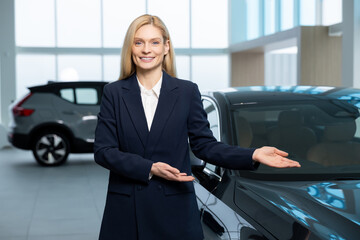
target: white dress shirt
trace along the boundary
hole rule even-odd
[[[158,102],[162,81],[162,75],[160,79],[157,83],[152,89],[148,90],[143,86],[137,78],[138,84],[140,88],[141,97],[144,110],[147,123],[148,127],[149,132],[150,131],[152,123],[154,117]],[[149,180],[152,178],[153,174],[149,172]]]
[[[148,127],[149,132],[150,131],[152,123],[154,117],[158,102],[162,81],[162,75],[160,79],[152,89],[148,90],[143,86],[137,78],[140,89],[141,97],[144,110]]]

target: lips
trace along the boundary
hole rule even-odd
[[[140,57],[140,60],[144,62],[150,62],[155,58],[153,57]]]

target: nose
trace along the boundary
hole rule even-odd
[[[151,49],[150,48],[150,44],[149,43],[145,43],[143,46],[142,52],[145,54],[150,53]]]

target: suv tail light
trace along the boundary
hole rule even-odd
[[[22,104],[31,97],[32,93],[31,92],[28,94],[13,107],[12,110],[14,116],[29,116],[36,110],[32,109],[28,109],[21,107]]]

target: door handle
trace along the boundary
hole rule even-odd
[[[75,113],[75,112],[70,110],[66,110],[61,112],[64,114],[69,115],[74,115]]]

